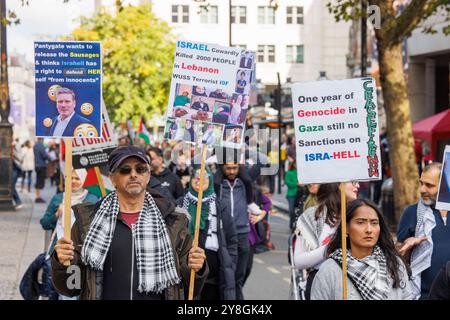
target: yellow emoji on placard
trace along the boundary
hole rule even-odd
[[[43,125],[48,128],[51,127],[53,122],[51,118],[45,118],[43,121]]]
[[[92,104],[88,103],[83,103],[80,108],[81,113],[84,115],[88,115],[92,114],[94,108]]]
[[[75,128],[73,137],[74,136],[76,138],[93,138],[98,137],[98,132],[96,128],[92,124],[86,123],[82,123]]]
[[[53,85],[49,87],[48,92],[48,96],[50,100],[55,101],[56,101],[57,91],[62,87],[59,85]]]

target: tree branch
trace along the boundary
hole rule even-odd
[[[442,5],[449,4],[449,0],[411,0],[410,4],[406,8],[398,17],[393,20],[389,30],[385,30],[387,37],[387,42],[393,44],[400,42],[414,30],[421,22],[425,20],[435,12],[438,7]]]

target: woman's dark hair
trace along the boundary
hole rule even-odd
[[[340,196],[339,183],[329,183],[327,184],[321,184],[318,190],[317,195],[317,199],[318,205],[315,214],[315,220],[319,219],[321,213],[326,207],[327,213],[325,218],[325,222],[331,226],[335,226],[340,218],[340,207],[341,205],[340,200]]]
[[[289,170],[295,170],[297,169],[296,162],[297,161],[293,161],[289,163],[288,171]]]
[[[355,215],[358,208],[365,206],[372,208],[377,214],[379,220],[380,232],[377,244],[383,252],[386,258],[387,270],[390,274],[393,281],[393,288],[398,288],[400,284],[400,276],[399,272],[400,266],[399,259],[403,261],[409,278],[411,275],[411,271],[408,265],[399,254],[395,248],[394,242],[391,235],[388,227],[385,222],[384,216],[378,208],[373,202],[364,199],[357,199],[348,203],[346,215],[347,224],[349,224],[351,220]],[[340,223],[333,238],[329,244],[326,251],[326,256],[328,256],[336,250],[342,248],[341,237],[341,227]],[[347,248],[351,249],[349,236],[347,238]]]

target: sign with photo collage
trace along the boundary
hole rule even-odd
[[[168,109],[166,116],[166,124],[164,132],[164,139],[191,142],[197,144],[204,143],[211,146],[220,147],[239,148],[243,142],[247,114],[251,90],[251,85],[254,81],[255,53],[238,48],[179,40],[177,44],[175,55]]]

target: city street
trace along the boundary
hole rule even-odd
[[[288,244],[289,230],[288,226],[289,220],[287,214],[279,213],[271,218],[271,239],[276,249],[268,251],[259,254],[255,254],[254,258],[252,271],[244,288],[244,298],[250,300],[285,300],[289,298],[290,272],[290,267],[288,263]]]
[[[34,189],[31,194],[26,192],[20,193],[24,206],[20,209],[14,212],[0,212],[0,251],[2,254],[0,256],[0,300],[22,299],[19,290],[20,281],[24,273],[30,264],[38,255],[44,251],[44,231],[41,226],[39,220],[43,215],[48,203],[55,191],[55,187],[50,187],[47,180],[47,188],[43,189],[42,195],[47,202],[47,204],[34,203]]]
[[[47,202],[47,204],[34,204],[34,193],[19,192],[24,204],[22,208],[14,212],[1,212],[0,217],[0,264],[0,300],[13,300],[22,299],[19,290],[20,281],[24,273],[30,264],[44,249],[44,231],[39,222],[44,213],[49,202],[55,191],[55,187],[50,187],[47,180],[46,187],[43,191],[43,197]],[[271,217],[271,240],[275,246],[275,250],[268,251],[254,255],[253,269],[244,288],[244,295],[246,300],[284,300],[289,298],[290,269],[287,258],[288,242],[288,215],[279,211],[276,215]],[[284,200],[284,194],[274,196],[279,201]],[[269,290],[261,290],[261,288],[272,288]]]

